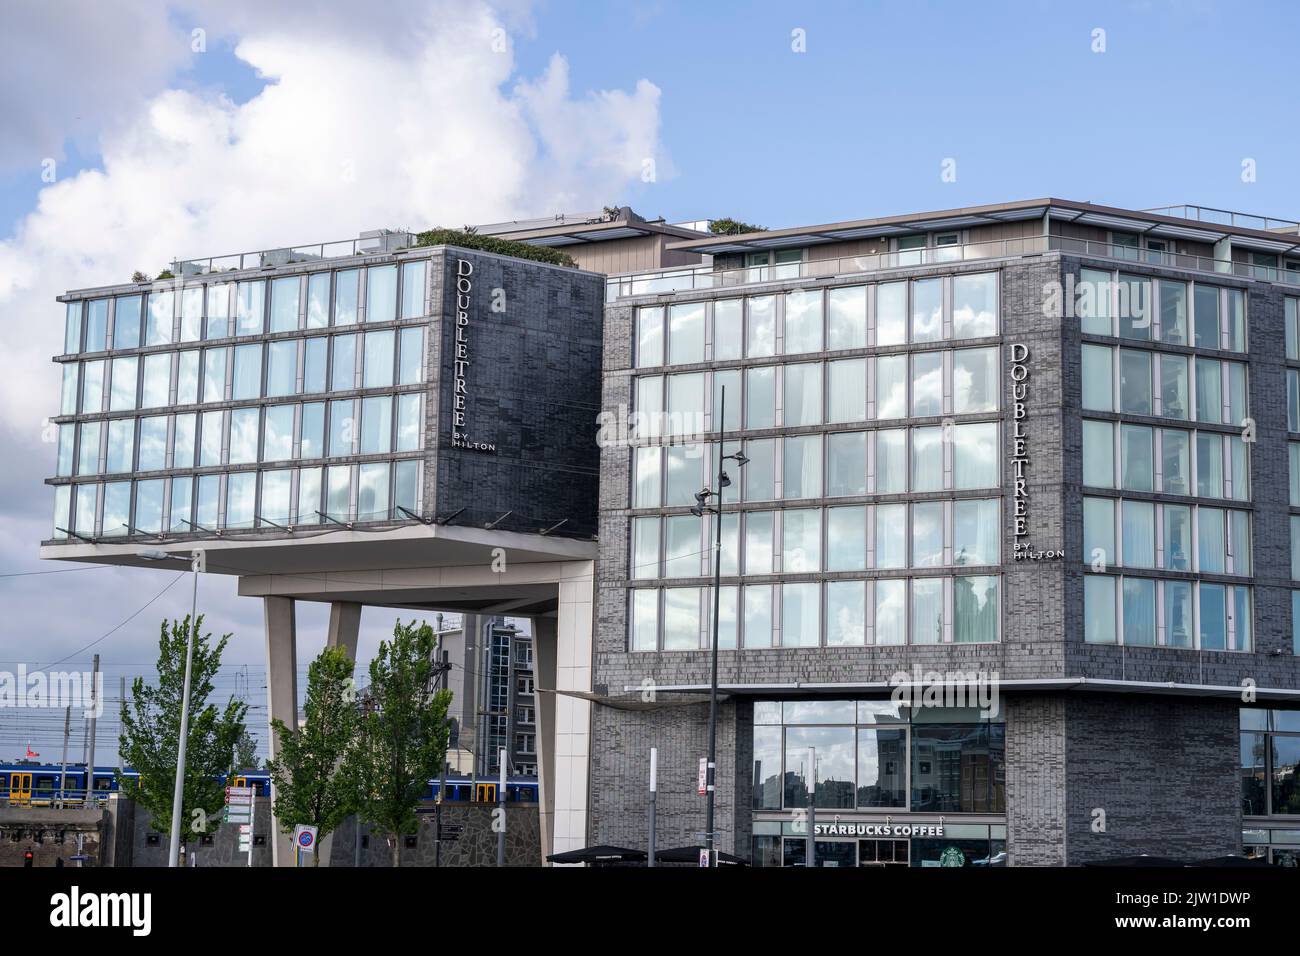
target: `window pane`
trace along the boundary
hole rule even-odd
[[[880,569],[904,568],[907,563],[907,544],[906,540],[907,518],[907,506],[903,504],[876,505],[875,512],[875,568]]]
[[[970,489],[996,487],[998,479],[998,463],[996,451],[997,426],[996,422],[960,424],[952,427],[954,449],[953,458],[953,487],[957,489]]]
[[[77,408],[77,396],[79,365],[75,362],[69,362],[62,365],[62,376],[60,414],[67,415],[76,413]]]
[[[65,328],[64,353],[69,354],[78,353],[81,349],[81,324],[83,308],[80,301],[66,304],[65,315]],[[1291,300],[1287,300],[1289,309]],[[1293,310],[1289,310],[1288,315],[1290,315]],[[1294,325],[1293,321],[1289,325]]]
[[[827,289],[827,348],[831,350],[841,349],[862,348],[866,346],[866,298],[867,286]]]
[[[327,366],[328,338],[321,336],[305,339],[304,375],[303,390],[307,394],[323,392],[327,390],[327,381],[326,376]]]
[[[199,399],[198,385],[199,379],[199,362],[200,354],[198,350],[192,350],[179,353],[177,379],[177,404],[196,404]]]
[[[652,651],[658,648],[658,590],[650,589],[639,589],[631,592],[631,625],[630,646],[633,651]]]
[[[636,359],[637,368],[664,365],[664,336],[663,332],[664,312],[663,307],[644,307],[637,310],[636,324],[637,328]]]
[[[703,465],[704,461],[702,446],[694,444],[669,446],[665,453],[665,469],[666,475],[664,504],[668,506],[694,505],[696,495],[705,484]]]
[[[330,273],[326,272],[310,274],[308,281],[308,297],[306,313],[306,327],[310,329],[323,328],[327,327],[329,323],[329,307]]]
[[[1226,588],[1222,585],[1200,583],[1197,587],[1199,598],[1200,642],[1199,647],[1203,650],[1222,650],[1226,648]]]
[[[1187,359],[1183,356],[1162,355],[1160,359],[1161,393],[1161,407],[1163,416],[1186,420],[1189,416]]]
[[[995,273],[980,274],[955,276],[953,280],[953,337],[959,339],[997,335],[997,277]]]
[[[300,285],[300,278],[296,276],[273,279],[271,288],[270,332],[286,332],[298,329],[298,320]]]
[[[911,487],[913,491],[933,491],[942,489],[944,477],[943,460],[943,429],[940,425],[912,429],[912,452]]]
[[[772,573],[774,549],[774,512],[748,512],[745,516],[744,563],[744,573],[748,575]]]
[[[195,523],[202,527],[210,530],[216,528],[218,521],[220,485],[220,476],[213,474],[199,476],[197,484]]]
[[[171,498],[168,527],[168,531],[186,531],[191,530],[187,522],[192,520],[192,497],[193,479],[188,477],[171,479]]]
[[[902,344],[906,342],[907,314],[907,282],[899,282],[885,283],[875,286],[876,304],[875,329],[875,344],[879,346]]]
[[[134,470],[134,443],[135,421],[129,418],[113,420],[108,423],[107,458],[106,469],[107,473],[120,473]]]
[[[1197,496],[1218,498],[1223,496],[1223,466],[1222,437],[1217,434],[1197,431],[1196,436],[1197,460]]]
[[[743,634],[744,648],[772,647],[772,587],[767,585],[756,586],[748,585],[744,587],[744,630]]]
[[[359,270],[352,269],[335,272],[334,313],[334,325],[350,325],[357,321],[359,294]]]
[[[252,345],[242,345],[234,347],[234,356],[231,397],[235,400],[258,398],[261,393],[261,367],[262,347],[259,343]]]
[[[669,426],[673,434],[699,434],[705,432],[705,375],[701,372],[670,375],[666,378],[667,407],[669,415]]]
[[[1155,530],[1154,507],[1153,503],[1125,500],[1122,504],[1122,549],[1123,563],[1126,567],[1149,568],[1155,567]]]
[[[698,577],[701,573],[701,561],[703,548],[701,543],[702,525],[701,519],[690,514],[664,517],[664,577]]]
[[[715,300],[713,307],[714,315],[713,359],[721,361],[741,358],[743,350],[743,299],[730,299],[728,300]]]
[[[820,585],[815,582],[782,585],[782,614],[781,647],[814,647],[820,644]]]
[[[864,570],[866,566],[866,507],[832,507],[826,510],[827,530],[827,571],[849,571]]]
[[[783,497],[792,499],[822,497],[822,441],[820,435],[788,436],[784,442]]]
[[[422,447],[421,432],[422,394],[401,394],[397,398],[398,414],[396,451],[401,452],[418,450]]]
[[[959,350],[953,353],[953,412],[958,414],[994,411],[998,408],[998,390],[1000,385],[998,373],[998,348]]]
[[[784,425],[793,426],[820,424],[822,419],[821,404],[821,363],[806,363],[786,366],[784,370]]]
[[[351,515],[350,493],[351,483],[351,466],[333,466],[326,469],[326,504],[325,513],[339,520],[347,520]]]
[[[355,425],[352,400],[330,401],[330,418],[329,427],[330,431],[328,455],[332,457],[352,454]]]
[[[107,537],[128,534],[127,526],[130,516],[131,494],[131,481],[108,482],[104,486],[102,524],[102,534]]]
[[[205,339],[225,338],[229,335],[230,304],[232,284],[212,284],[207,287],[207,299],[206,320],[204,334]]]
[[[296,524],[320,524],[322,520],[318,513],[322,505],[322,468],[305,468],[299,470],[299,485]]]
[[[1083,483],[1088,486],[1110,488],[1115,486],[1114,457],[1114,435],[1112,423],[1092,420],[1083,420]]]
[[[747,299],[746,344],[746,356],[751,357],[771,356],[775,354],[775,298],[771,296],[755,296]]]
[[[361,464],[358,469],[358,497],[357,516],[359,520],[385,520],[390,517],[389,490],[390,466],[388,462],[372,462]]]
[[[394,463],[394,494],[393,499],[394,517],[401,518],[409,517],[396,510],[401,507],[414,514],[420,514],[419,499],[419,491],[421,462],[417,460],[405,460]]]
[[[912,416],[935,416],[943,414],[943,352],[925,352],[912,354]]]
[[[1086,643],[1116,644],[1116,577],[1101,575],[1086,575],[1084,579],[1085,587],[1085,610],[1084,633]]]
[[[634,508],[659,507],[661,499],[661,448],[656,446],[639,447],[634,450],[635,464],[634,470],[635,478]]]
[[[98,485],[94,483],[77,484],[75,489],[74,508],[75,508],[73,530],[85,536],[94,536],[96,532],[97,493]]]
[[[660,576],[659,565],[659,539],[660,519],[656,517],[641,517],[632,519],[632,544],[631,565],[629,569],[629,578],[636,579],[656,578]]]
[[[1123,631],[1125,645],[1155,646],[1155,622],[1156,618],[1155,601],[1156,582],[1152,579],[1125,577],[1123,581]]]
[[[943,338],[942,319],[943,280],[939,278],[912,281],[911,340],[915,342],[937,341]]]
[[[877,357],[875,362],[876,374],[876,401],[875,418],[880,419],[903,418],[907,413],[907,382],[908,378],[907,355]]]
[[[953,584],[954,596],[954,626],[953,639],[955,643],[993,643],[998,641],[998,578],[994,576],[971,576],[967,577],[956,577]]]
[[[427,266],[426,260],[402,263],[402,301],[401,318],[407,318],[426,316],[425,297]]]
[[[1082,348],[1082,404],[1085,409],[1104,411],[1113,411],[1113,401],[1112,350],[1108,347],[1084,344]]]
[[[360,448],[361,455],[391,452],[392,436],[392,396],[379,396],[362,399],[361,441]]]
[[[784,353],[791,354],[822,351],[822,291],[818,290],[789,292],[785,298]]]
[[[745,426],[751,429],[772,427],[775,423],[775,367],[748,368],[745,373],[746,381],[746,409]]]
[[[291,521],[290,507],[291,483],[291,470],[264,471],[261,476],[262,483],[260,504],[258,511],[259,517],[283,525],[288,525]]]
[[[264,443],[262,460],[267,461],[289,460],[292,456],[292,449],[295,405],[276,405],[267,407],[264,428]]]
[[[265,282],[262,280],[238,282],[237,291],[236,335],[260,334],[264,328],[264,310]]]
[[[244,472],[228,474],[225,528],[247,528],[253,526],[255,511],[256,472]]]
[[[111,365],[110,411],[134,409],[137,404],[137,378],[139,359],[135,357],[113,359]]]
[[[1204,573],[1224,573],[1226,562],[1226,539],[1225,512],[1220,509],[1200,507],[1198,511],[1198,565],[1197,570]]]
[[[400,337],[400,361],[398,385],[418,384],[423,381],[424,351],[424,329],[419,327],[401,329]]]
[[[108,299],[96,299],[90,301],[87,306],[85,343],[83,351],[90,352],[102,351],[107,348]]]
[[[954,502],[954,520],[953,563],[958,566],[969,565],[995,565],[999,563],[999,503],[997,499],[967,499]]]
[[[669,364],[695,363],[704,361],[705,325],[705,307],[703,302],[670,306],[668,314],[669,326]]]
[[[828,386],[829,406],[828,421],[833,423],[865,421],[866,417],[866,359],[836,361],[828,363]]]
[[[1173,570],[1190,571],[1192,550],[1192,524],[1190,507],[1166,503],[1163,507],[1164,533],[1164,567]]]
[[[1195,316],[1194,345],[1199,348],[1212,348],[1216,349],[1220,347],[1219,319],[1219,290],[1214,287],[1196,284],[1194,295],[1194,312]]]
[[[794,509],[783,512],[783,557],[782,570],[787,573],[810,572],[820,570],[820,537],[821,509]]]
[[[1165,493],[1186,495],[1190,493],[1189,432],[1174,430],[1162,430],[1161,435],[1161,447],[1162,488]]]
[[[901,493],[907,490],[908,459],[907,452],[907,429],[891,429],[875,431],[875,492],[880,494]]]
[[[1152,445],[1153,431],[1150,427],[1124,424],[1120,429],[1121,451],[1121,487],[1127,490],[1152,491],[1154,487],[1154,461]]]
[[[196,448],[196,431],[198,423],[198,416],[192,413],[175,415],[175,428],[173,454],[173,466],[177,468],[187,468],[194,467]]]
[[[916,644],[936,644],[942,642],[943,626],[943,578],[921,578],[912,580],[912,609],[911,622],[912,632],[911,643]]]
[[[395,334],[393,330],[365,334],[363,387],[368,388],[392,386],[393,381]]]
[[[140,346],[141,338],[141,296],[118,297],[115,301],[113,343],[113,348],[118,349],[136,348]],[[167,337],[163,342],[170,341],[171,317],[168,313],[166,325]]]
[[[663,591],[664,599],[663,616],[663,650],[691,650],[701,647],[700,588],[668,588]]]
[[[1197,358],[1196,363],[1196,416],[1198,421],[1218,423],[1223,422],[1222,395],[1222,379],[1220,363],[1218,361]]]
[[[307,403],[302,406],[302,421],[299,457],[303,459],[316,459],[324,456],[324,433],[325,403]]]
[[[86,413],[99,412],[103,410],[103,397],[104,373],[106,362],[102,360],[83,362],[81,412]]]
[[[139,471],[160,470],[166,468],[168,418],[165,414],[140,419],[139,451],[137,467]]]
[[[906,579],[880,579],[874,582],[874,643],[878,645],[901,645],[906,643]]]
[[[397,269],[396,265],[371,266],[367,270],[367,297],[366,322],[371,323],[392,321],[395,317],[396,299]]]
[[[169,405],[170,399],[171,353],[161,353],[145,356],[143,362],[144,376],[141,406],[145,408],[155,408]]]
[[[333,354],[331,388],[335,390],[349,390],[356,387],[356,357],[357,335],[352,335],[333,336]]]
[[[865,641],[865,581],[838,581],[827,583],[826,590],[826,642],[827,646],[863,645]]]
[[[933,502],[915,502],[912,506],[912,554],[911,567],[936,567],[944,564],[944,503],[937,501]]]
[[[1148,415],[1152,414],[1152,389],[1150,353],[1140,351],[1120,349],[1120,412]]]
[[[1161,335],[1163,341],[1170,344],[1187,345],[1187,287],[1185,283],[1162,280],[1159,283]]]
[[[744,485],[745,501],[761,501],[772,500],[775,496],[774,478],[775,474],[775,441],[770,439],[746,441],[744,450],[750,461],[742,470]]]
[[[1150,298],[1150,284],[1148,280],[1132,276],[1120,275],[1119,280],[1119,337],[1142,340],[1149,340],[1151,335],[1152,308]]]
[[[266,395],[270,397],[292,395],[296,389],[298,340],[270,342],[267,347],[268,359]]]
[[[867,461],[866,444],[867,434],[863,432],[846,432],[827,435],[828,455],[826,495],[832,496],[866,495],[866,475]]]
[[[204,370],[203,403],[223,401],[225,397],[225,389],[227,358],[228,348],[211,348],[204,350]]]
[[[147,327],[145,337],[145,344],[151,346],[171,343],[173,335],[174,292],[169,290],[149,294],[148,303]],[[138,324],[139,301],[137,297],[135,306],[131,307],[133,313],[132,324]],[[123,300],[118,300],[120,309]],[[198,337],[192,335],[191,340]]]
[[[243,408],[231,410],[231,429],[229,449],[229,464],[243,464],[257,462],[258,439],[260,412],[258,408]]]

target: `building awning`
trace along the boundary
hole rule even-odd
[[[547,857],[548,862],[571,865],[582,864],[605,864],[646,862],[649,858],[645,851],[609,845],[599,845],[553,854]]]

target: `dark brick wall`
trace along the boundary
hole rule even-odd
[[[444,515],[467,507],[459,523],[480,525],[513,511],[497,528],[532,533],[568,518],[556,534],[591,535],[596,528],[597,465],[596,420],[600,402],[603,278],[595,274],[449,247],[435,253],[431,262],[433,311],[429,340],[431,377],[426,424],[426,448],[430,462],[425,478],[425,511]],[[473,441],[494,443],[494,454],[451,447],[455,349],[455,283],[458,258],[472,262],[468,346],[466,434]]]
[[[1067,862],[1072,865],[1100,859],[1146,854],[1191,859],[1241,853],[1242,818],[1238,769],[1238,706],[1232,701],[1174,697],[1144,698],[1079,694],[1065,700]],[[1106,832],[1093,832],[1094,810],[1105,811]]]
[[[1005,698],[1003,707],[1006,723],[1006,789],[1008,850],[1009,864],[1015,866],[1063,865],[1065,861],[1066,798],[1065,701],[1061,696],[1016,696]]]

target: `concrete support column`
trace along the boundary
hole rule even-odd
[[[591,561],[566,563],[559,583],[555,638],[555,656],[554,772],[553,853],[586,847],[588,840],[589,782],[591,740],[592,706],[589,700],[569,695],[566,691],[590,693],[592,684],[594,565]]]
[[[295,602],[292,598],[276,597],[263,597],[266,638],[268,694],[268,727],[270,751],[273,758],[280,756],[278,736],[270,724],[269,720],[278,719],[291,728],[296,727],[296,641]],[[294,860],[289,838],[280,832],[278,820],[273,815],[271,831],[268,835],[274,866],[293,866]]]
[[[555,768],[555,730],[556,696],[554,692],[556,672],[556,622],[554,618],[533,617],[531,621],[534,647],[534,668],[539,790],[539,809],[542,861],[547,866],[546,857],[554,852]]]
[[[350,602],[331,602],[327,637],[327,646],[341,648],[347,655],[349,659],[355,662],[356,657],[362,608],[361,604]]]

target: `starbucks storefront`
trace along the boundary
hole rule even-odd
[[[976,708],[913,707],[891,700],[791,700],[754,702],[754,802],[752,861],[759,866],[808,866],[809,830],[813,833],[813,865],[824,867],[885,866],[1002,866],[1006,858],[1004,727],[999,715],[985,716]]]

